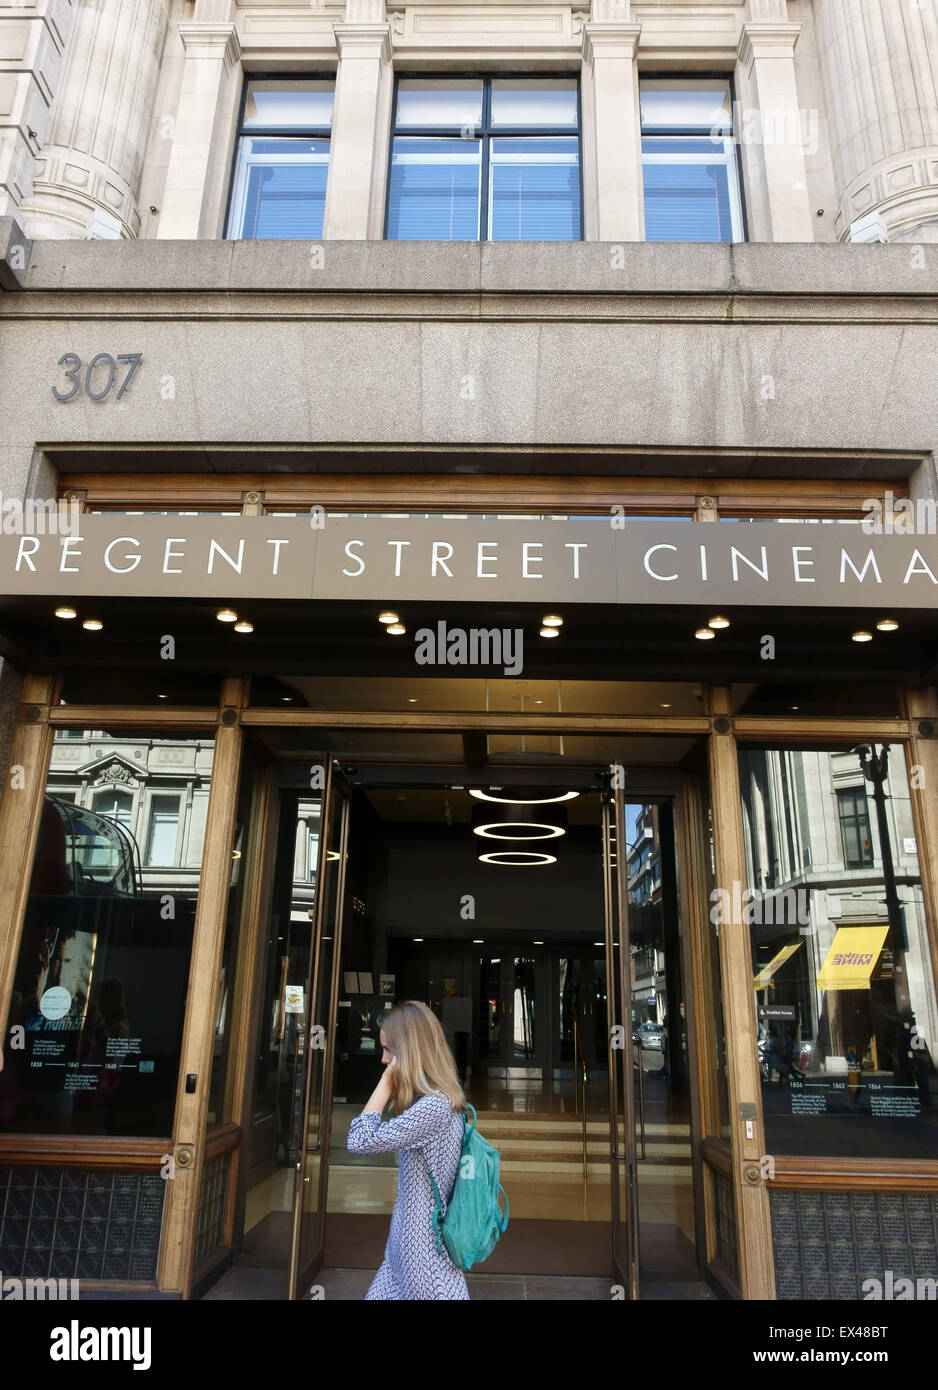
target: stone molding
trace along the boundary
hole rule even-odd
[[[185,52],[186,59],[224,59],[226,76],[241,58],[241,45],[236,26],[229,23],[217,24],[182,21],[177,27]]]
[[[879,162],[852,182],[845,191],[834,224],[836,233],[843,239],[849,237],[851,224],[870,213],[878,213],[890,237],[929,222],[938,223],[938,146],[922,150],[905,152]]]
[[[98,787],[110,784],[137,790],[142,784],[139,776],[119,760],[115,759],[104,769],[96,774],[92,786]]]
[[[589,21],[583,24],[582,50],[583,60],[588,66],[592,66],[598,53],[607,58],[619,58],[634,61],[637,55],[642,27],[640,24],[617,24]]]
[[[390,24],[375,24],[341,23],[333,26],[339,59],[342,62],[346,57],[364,59],[372,58],[386,64],[391,61],[392,49],[391,28]]]
[[[802,23],[786,22],[777,24],[745,23],[741,29],[737,51],[740,63],[749,71],[756,60],[767,59],[792,58],[803,28]]]

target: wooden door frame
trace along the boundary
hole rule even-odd
[[[321,1266],[325,1244],[330,1146],[331,1136],[339,985],[347,877],[350,818],[350,797],[338,770],[338,759],[329,754],[322,797],[316,883],[314,926],[312,936],[309,980],[307,1058],[294,1199],[289,1278],[289,1297],[301,1297]],[[316,1146],[319,1156],[316,1214],[320,1218],[322,1239],[319,1250],[307,1261],[303,1241],[304,1188],[309,1179],[307,1172],[310,1109],[314,1084],[313,1049],[309,1042],[315,1022],[314,1013],[321,986],[328,991],[325,997],[325,1046],[322,1059]],[[339,817],[339,861],[331,872],[337,874],[332,949],[328,980],[322,969],[322,931],[329,905],[327,892],[322,891],[329,880],[329,817],[335,804]]]
[[[314,711],[267,711],[246,706],[246,686],[239,681],[226,681],[218,706],[176,709],[159,706],[59,705],[54,677],[26,675],[10,766],[24,768],[24,788],[7,791],[0,806],[1,876],[9,888],[0,898],[0,1011],[8,1007],[30,880],[21,868],[34,858],[54,731],[59,728],[136,728],[153,732],[212,730],[218,741],[200,890],[198,951],[193,947],[193,969],[217,983],[217,955],[223,943],[226,872],[243,740],[253,728],[294,726],[313,727],[408,728],[444,731],[453,725],[453,715],[382,712],[352,716]],[[706,734],[718,875],[725,882],[744,877],[736,739],[788,741],[802,746],[857,739],[902,743],[908,763],[929,768],[929,786],[938,780],[938,745],[928,727],[938,715],[933,697],[909,689],[905,717],[870,719],[734,717],[728,688],[711,689],[706,715],[669,719],[550,716],[552,732]],[[730,932],[721,934],[721,970],[730,1052],[731,1115],[742,1100],[756,1101],[758,1118],[752,1142],[716,1140],[713,1082],[704,1063],[707,1051],[695,1025],[700,1136],[707,1166],[732,1175],[740,1236],[740,1293],[747,1298],[769,1297],[774,1286],[767,1185],[750,1183],[740,1171],[762,1155],[762,1131],[755,1048],[748,1057],[741,1041],[748,1027],[748,941],[730,945]],[[192,1149],[182,1186],[168,1191],[160,1260],[160,1288],[188,1293],[199,1175],[205,1146],[202,1097],[194,1107],[183,1091],[178,1100],[174,1144]],[[683,913],[697,903],[686,1000],[707,1002],[709,989],[700,940],[706,924],[700,912],[700,886],[705,876],[697,808],[679,817],[688,875],[699,887],[681,901]],[[913,813],[920,836],[923,896],[934,970],[938,957],[938,814],[925,792],[912,788]],[[204,1077],[215,984],[201,988],[199,1009],[189,1012],[179,1074],[181,1085],[190,1070]],[[106,1163],[109,1152],[117,1165],[128,1144],[101,1145],[70,1137],[55,1146],[54,1162]],[[461,727],[483,731],[544,730],[545,717],[477,713],[456,717]],[[53,1148],[28,1136],[7,1136],[0,1149],[7,1162],[50,1162]],[[889,1179],[935,1185],[937,1174],[891,1164]],[[816,1186],[847,1178],[849,1163],[817,1163]],[[713,1249],[712,1206],[705,1185],[705,1247]],[[150,1142],[132,1145],[138,1168],[150,1167]],[[775,1184],[786,1186],[786,1167]],[[802,1182],[791,1163],[791,1180]]]

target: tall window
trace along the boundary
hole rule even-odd
[[[845,864],[848,868],[871,867],[874,861],[867,798],[863,788],[838,791],[838,805]]]
[[[387,215],[387,238],[395,240],[463,240],[568,241],[581,239],[578,90],[575,78],[400,79],[396,92]]]
[[[730,242],[744,240],[742,207],[736,158],[730,85],[726,79],[642,79],[640,93],[646,241]]]
[[[322,235],[323,219],[334,97],[334,80],[282,80],[250,80],[246,87],[232,188],[227,235],[233,239],[316,239]]]
[[[147,838],[146,859],[147,866],[172,866],[176,864],[176,851],[179,816],[179,797],[158,795],[152,797],[150,804],[150,814]]]

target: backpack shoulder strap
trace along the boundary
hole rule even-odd
[[[444,1253],[443,1249],[441,1232],[443,1217],[442,1206],[438,1189],[425,1150],[423,1153],[433,1193],[435,1206],[431,1218],[431,1226],[435,1233],[438,1251],[441,1255]]]

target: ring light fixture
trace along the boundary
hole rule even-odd
[[[521,850],[502,850],[489,852],[479,856],[480,862],[513,867],[538,867],[557,862],[556,856],[541,852]]]
[[[541,797],[531,796],[494,795],[481,789],[469,789],[469,793],[473,798],[492,803],[523,806],[530,805],[534,806],[558,803],[568,801],[576,798],[581,794],[573,789],[559,794]]]
[[[515,822],[492,822],[474,826],[473,833],[483,838],[514,841],[529,841],[563,837],[565,833],[564,827],[539,822],[517,821]],[[537,833],[504,833],[515,829],[523,831],[533,831]]]

